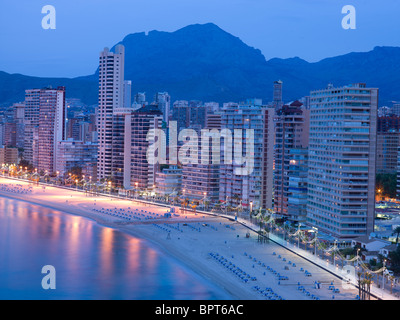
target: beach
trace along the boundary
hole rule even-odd
[[[176,259],[193,271],[222,289],[233,299],[246,300],[270,299],[303,300],[317,299],[324,300],[354,300],[359,291],[354,287],[343,287],[339,278],[273,242],[258,242],[256,233],[237,222],[221,217],[183,211],[176,207],[176,212],[172,212],[170,217],[163,216],[171,209],[165,207],[104,196],[88,195],[80,191],[41,185],[34,185],[24,181],[0,178],[0,196],[21,200],[91,219],[103,226],[117,229],[123,232],[147,241],[159,250]]]

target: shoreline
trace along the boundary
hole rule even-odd
[[[147,243],[147,245],[171,259],[178,264],[184,267],[187,271],[192,273],[197,277],[207,282],[208,287],[214,287],[224,295],[226,300],[238,300],[243,299],[233,293],[231,288],[225,287],[226,283],[222,285],[221,284],[218,277],[210,277],[209,273],[205,272],[198,267],[195,261],[189,261],[175,250],[172,250],[161,243],[144,232],[127,228],[125,226],[108,221],[92,214],[90,214],[82,210],[76,211],[76,209],[68,210],[58,205],[51,204],[47,201],[44,201],[34,198],[34,200],[25,198],[12,193],[7,193],[0,190],[0,197],[25,202],[34,205],[48,208],[62,213],[63,214],[68,214],[88,219],[102,227],[111,228],[123,233],[137,238]],[[22,181],[0,177],[0,184],[4,178],[5,179],[14,181],[18,184]],[[80,191],[67,190],[73,192],[78,192]],[[91,199],[96,197],[87,197]],[[123,201],[130,202],[129,200],[125,200]]]
[[[111,210],[126,210],[134,208],[145,211],[150,210],[162,214],[166,212],[168,208],[124,199],[111,199],[105,196],[85,196],[84,192],[41,185],[30,185],[27,181],[10,179],[0,177],[0,183],[12,186],[20,185],[24,188],[31,187],[33,191],[29,194],[20,194],[0,190],[0,196],[30,203],[36,205],[42,206],[65,213],[87,218],[97,223],[101,226],[111,228],[145,241],[158,251],[175,260],[196,275],[220,290],[234,300],[250,300],[265,299],[260,293],[251,288],[255,285],[268,286],[285,299],[292,300],[306,300],[310,298],[296,290],[297,282],[306,285],[309,291],[315,294],[322,292],[314,289],[313,279],[307,279],[298,272],[292,271],[290,283],[281,284],[276,278],[261,268],[261,260],[275,269],[287,270],[282,261],[277,261],[278,254],[289,258],[297,264],[312,271],[322,283],[330,283],[341,284],[332,275],[278,244],[270,241],[266,244],[257,243],[256,233],[247,227],[237,222],[216,216],[209,216],[201,213],[181,212],[179,217],[167,218],[160,217],[149,221],[129,222],[100,213],[94,212],[93,209],[107,208]],[[218,253],[238,265],[256,278],[254,282],[241,281],[230,271],[221,266],[208,255],[212,252]],[[354,299],[357,290],[353,289],[343,293],[339,299]],[[254,256],[261,257],[257,265],[246,256],[248,251]],[[328,299],[332,297],[331,293],[326,289],[320,299]],[[160,226],[169,230],[169,235],[165,230],[159,231]],[[247,240],[245,234],[250,231],[251,235]]]

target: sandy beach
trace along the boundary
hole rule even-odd
[[[259,299],[314,300],[354,300],[359,290],[355,288],[343,288],[341,280],[330,273],[280,246],[272,242],[262,243],[258,242],[256,233],[250,231],[250,237],[246,238],[247,228],[236,222],[220,217],[180,211],[172,214],[171,219],[163,216],[170,208],[101,196],[91,196],[79,191],[32,184],[22,181],[0,178],[0,196],[13,198],[52,208],[66,213],[78,215],[91,219],[104,226],[114,228],[148,241],[158,249],[178,260],[195,272],[225,290],[232,299],[254,300]],[[332,286],[340,291],[333,294]]]

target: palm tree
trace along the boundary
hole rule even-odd
[[[400,233],[400,226],[399,226],[395,228],[393,234],[391,235],[396,235],[394,234],[398,235],[396,237],[396,244],[398,244]]]
[[[205,199],[204,202],[204,207],[206,211],[208,207],[211,203],[211,201],[209,199]]]
[[[361,276],[361,272],[357,272],[358,280],[359,295],[360,299],[362,299],[361,290],[361,283],[362,285]]]
[[[370,300],[370,292],[372,281],[372,277],[374,276],[370,273],[368,271],[365,275],[365,283],[367,288],[366,292],[368,296],[368,300]]]
[[[394,282],[396,278],[393,276],[389,276],[389,279],[391,283],[391,293],[392,295],[393,291]]]

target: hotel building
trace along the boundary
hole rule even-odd
[[[30,162],[40,172],[42,171],[51,173],[55,172],[55,164],[57,161],[57,153],[56,148],[57,142],[65,139],[66,135],[66,119],[65,96],[65,87],[58,87],[57,89],[47,88],[26,90],[25,107],[24,119],[25,125],[24,158]]]
[[[153,129],[162,129],[162,114],[157,105],[147,105],[125,116],[124,153],[124,182],[123,182],[125,189],[129,189],[133,187],[137,190],[145,191],[150,189],[153,190],[156,182],[156,173],[159,168],[159,164],[150,164],[147,159],[147,152],[150,145],[154,143],[154,138],[148,132]]]
[[[293,221],[305,220],[305,208],[296,208],[294,205],[297,201],[299,206],[305,206],[304,199],[295,200],[293,195],[291,200],[292,204],[292,212],[289,214],[289,198],[294,190],[298,197],[304,193],[305,182],[303,177],[304,173],[304,162],[306,162],[309,139],[309,111],[304,108],[302,103],[295,101],[291,103],[283,106],[277,110],[277,114],[275,118],[275,139],[274,158],[275,162],[274,179],[274,211],[278,216],[285,217]]]
[[[99,63],[99,92],[97,120],[98,140],[98,155],[97,176],[98,180],[106,180],[112,178],[113,138],[113,118],[115,109],[120,109],[124,107],[124,87],[129,85],[124,80],[124,46],[117,45],[114,53],[105,48],[100,54]]]
[[[241,205],[244,209],[272,208],[273,188],[273,169],[274,125],[273,121],[275,112],[274,108],[266,107],[249,101],[244,105],[240,105],[233,103],[225,103],[221,111],[221,129],[228,129],[233,133],[235,129],[242,129],[242,149],[243,155],[246,151],[246,129],[254,130],[254,152],[249,155],[254,160],[254,168],[249,174],[239,175],[237,169],[242,169],[244,166],[236,162],[235,158],[230,164],[228,159],[224,159],[224,148],[228,147],[234,150],[239,146],[233,140],[232,144],[227,144],[226,140],[221,145],[221,157],[219,191],[219,200],[235,207]]]
[[[359,83],[352,85],[336,88],[330,85],[325,89],[311,92],[311,104],[309,150],[307,222],[307,223],[337,238],[350,238],[373,233],[375,213],[375,177],[376,155],[376,132],[377,120],[378,88],[367,88],[365,84]]]

